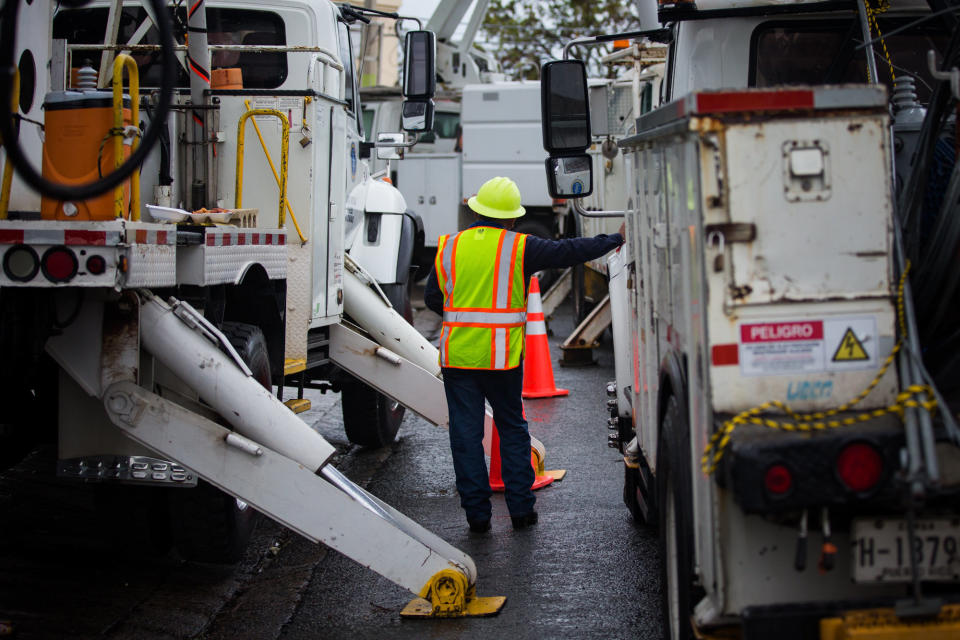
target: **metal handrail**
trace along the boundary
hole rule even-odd
[[[113,80],[114,154],[115,170],[123,164],[123,136],[120,132],[124,130],[123,119],[123,72],[126,67],[131,101],[131,118],[132,126],[137,128],[137,135],[133,136],[131,151],[135,152],[139,144],[139,72],[137,64],[131,56],[121,53],[116,56],[113,66]],[[139,171],[134,171],[130,177],[131,220],[140,221],[140,188]],[[114,212],[116,218],[123,218],[123,182],[114,189]]]
[[[253,124],[264,153],[279,188],[281,183],[276,169],[257,122],[254,119]],[[293,223],[301,242],[301,246],[307,243],[307,239],[303,234],[288,198],[286,202],[286,210],[290,213]],[[250,102],[248,99],[243,102],[249,111],[251,109]]]
[[[314,46],[258,45],[249,45],[236,44],[232,45],[207,45],[210,52],[227,51],[252,52],[259,53],[318,53],[327,58],[325,62],[338,71],[343,71],[343,67],[334,53],[324,47]],[[66,46],[72,58],[73,51],[105,51],[138,52],[148,53],[162,50],[161,45],[149,44],[118,44],[112,45],[71,43]],[[178,52],[186,52],[188,48],[184,45],[175,45],[174,50]]]
[[[246,111],[239,119],[237,136],[237,157],[235,191],[235,208],[242,208],[242,190],[245,124],[250,117],[260,115],[271,115],[279,118],[282,125],[281,158],[281,166],[279,182],[279,197],[278,228],[284,228],[286,203],[290,125],[286,115],[275,109],[255,109]]]

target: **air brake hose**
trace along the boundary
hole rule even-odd
[[[160,131],[166,127],[166,121],[173,95],[176,67],[171,20],[163,0],[150,0],[153,10],[159,21],[158,27],[161,46],[162,77],[159,100],[156,112],[144,134],[140,145],[122,165],[105,177],[86,184],[69,186],[45,179],[29,162],[18,142],[13,125],[14,114],[10,102],[14,72],[17,66],[14,61],[15,53],[16,29],[20,0],[6,0],[0,24],[0,136],[8,158],[21,178],[35,190],[46,196],[60,200],[86,200],[113,189],[139,168],[160,137]],[[85,5],[90,0],[61,0],[62,5],[73,8]]]

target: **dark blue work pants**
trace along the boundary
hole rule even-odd
[[[535,478],[531,462],[531,443],[527,422],[523,416],[522,393],[522,366],[508,370],[477,370],[442,368],[450,422],[449,431],[457,488],[467,519],[473,521],[489,520],[491,516],[491,491],[482,443],[485,411],[484,398],[490,402],[500,439],[500,452],[506,502],[511,516],[524,515],[534,510],[535,497],[531,488]]]

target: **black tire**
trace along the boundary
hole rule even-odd
[[[648,524],[648,520],[640,504],[640,500],[644,498],[642,491],[642,484],[639,477],[640,471],[636,469],[624,465],[624,477],[623,500],[635,522],[641,525]]]
[[[675,396],[670,396],[661,422],[657,461],[657,486],[660,532],[663,629],[665,640],[689,640],[694,637],[690,619],[695,601],[693,550],[692,499],[689,447],[689,428]]]
[[[405,414],[405,407],[353,377],[348,375],[341,386],[341,403],[345,434],[350,442],[359,446],[369,448],[379,448],[391,444],[395,439]],[[412,324],[413,315],[409,292],[409,285],[405,283],[380,285],[396,311]]]
[[[541,220],[534,218],[527,219],[521,218],[514,227],[513,231],[535,236],[546,239],[554,239],[553,234],[547,224]],[[555,269],[547,269],[531,274],[537,276],[540,287],[542,293],[545,293],[557,278],[559,274],[559,270]]]
[[[391,444],[395,439],[405,413],[405,407],[356,379],[351,379],[342,384],[341,397],[345,433],[350,443],[369,448],[379,448]]]
[[[201,479],[195,489],[170,490],[170,507],[175,548],[181,556],[188,560],[220,564],[233,564],[241,559],[259,518],[255,509]],[[253,374],[254,378],[266,389],[271,390],[271,374],[266,340],[260,328],[249,324],[225,321],[220,328]]]

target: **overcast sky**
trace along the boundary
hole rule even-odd
[[[399,12],[402,15],[407,15],[420,18],[426,21],[434,11],[435,7],[439,4],[439,0],[403,0]]]

